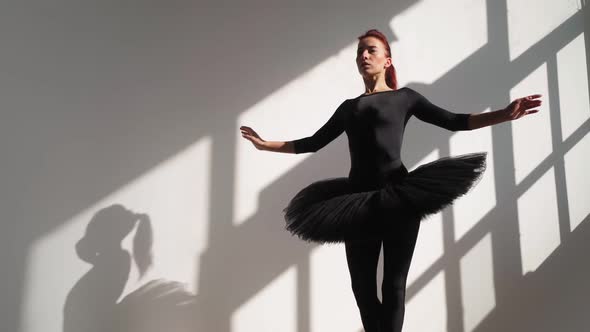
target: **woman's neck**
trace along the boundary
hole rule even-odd
[[[365,94],[370,94],[378,92],[392,90],[386,83],[384,78],[382,77],[384,76],[378,75],[380,76],[364,78],[365,90]]]

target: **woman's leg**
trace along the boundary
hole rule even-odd
[[[381,319],[381,304],[377,296],[377,286],[376,273],[379,256],[381,248],[381,239],[377,240],[350,240],[345,242],[346,256],[351,279],[352,288],[360,314],[363,326],[366,332],[375,332],[380,331],[379,327]]]
[[[383,240],[384,256],[384,271],[382,287],[383,303],[382,332],[401,332],[405,313],[405,297],[407,276],[409,269],[415,246],[420,224],[420,220],[401,220],[401,222],[395,226],[395,230],[388,232],[389,236]]]

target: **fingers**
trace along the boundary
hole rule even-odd
[[[524,106],[528,109],[540,106],[542,103],[542,101],[540,100],[526,100],[524,104]]]
[[[529,109],[531,108],[540,106],[542,104],[542,100],[540,100],[541,94],[534,94],[520,99],[521,103],[519,103],[525,107],[525,108]]]
[[[242,135],[246,135],[244,134],[251,135],[257,135],[255,131],[251,128],[247,126],[241,126],[240,128]]]
[[[240,126],[240,129],[242,137],[247,138],[245,139],[250,139],[250,135],[252,130],[250,127],[246,126]]]
[[[518,119],[522,117],[527,115],[536,113],[540,110],[536,109],[532,110],[526,110],[522,109],[522,110],[518,112],[513,112],[511,115],[513,120],[514,119]]]
[[[255,139],[253,136],[248,134],[242,133],[242,137],[253,143],[254,143]]]
[[[510,104],[511,108],[510,117],[513,119],[517,119],[525,115],[536,113],[540,110],[537,109],[530,111],[530,109],[538,107],[542,105],[542,100],[538,99],[543,96],[540,94],[535,94],[516,99]]]
[[[517,119],[527,115],[536,113],[539,111],[537,110],[528,110],[526,111],[525,111],[518,115],[516,118]]]
[[[247,126],[240,126],[240,130],[242,130],[253,131],[251,127]]]
[[[243,132],[247,132],[254,133],[256,132],[250,127],[246,126],[240,126],[240,130]]]
[[[524,97],[524,98],[528,100],[532,100],[540,98],[543,95],[539,94],[535,94],[531,95],[528,95],[530,96]]]
[[[528,106],[529,105],[540,105],[542,102],[542,100],[538,99],[542,96],[539,94],[535,94],[533,95],[532,95],[516,99],[520,102],[520,103]]]
[[[241,136],[246,139],[255,144],[260,140],[260,138],[256,132],[251,128],[247,126],[240,126]]]

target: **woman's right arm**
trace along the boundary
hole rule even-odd
[[[332,141],[344,131],[344,106],[346,102],[343,102],[337,109],[327,122],[311,136],[290,141],[264,141],[252,128],[245,126],[240,127],[243,137],[251,141],[257,149],[274,152],[293,153],[297,153],[316,152]]]
[[[295,153],[294,146],[292,142],[277,141],[266,141],[261,138],[253,129],[247,126],[241,126],[240,129],[243,137],[251,141],[254,146],[259,150],[275,152],[291,153]]]

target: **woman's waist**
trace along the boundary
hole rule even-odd
[[[401,181],[408,173],[408,171],[404,164],[400,162],[399,163],[387,165],[386,167],[374,168],[351,168],[349,175],[349,181],[354,186],[359,186],[365,188],[376,189],[382,187],[387,183]]]

